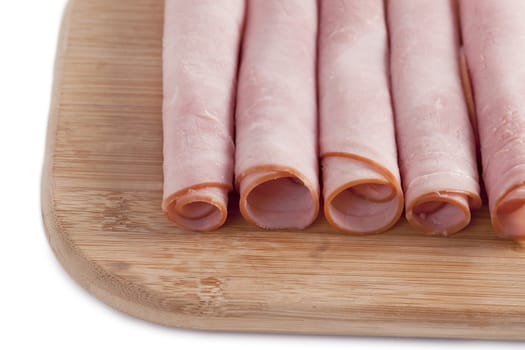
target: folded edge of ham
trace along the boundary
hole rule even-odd
[[[252,0],[247,2],[247,21],[239,76],[236,121],[236,185],[240,193],[240,210],[246,220],[266,229],[305,228],[316,219],[319,209],[316,85],[316,65],[317,5],[316,0],[270,0],[260,1]]]
[[[525,239],[525,71],[524,67],[525,57],[525,23],[522,18],[525,13],[525,2],[521,0],[477,0],[475,1],[460,1],[462,31],[467,62],[471,75],[478,120],[484,181],[487,192],[492,222],[497,233],[502,236],[517,239]]]
[[[184,0],[166,0],[165,9],[163,67],[164,102],[163,106],[164,164],[164,193],[162,207],[168,218],[181,227],[192,230],[205,231],[217,229],[225,222],[227,215],[228,192],[232,190],[234,165],[233,114],[238,56],[244,18],[244,0],[202,0],[191,2]]]
[[[392,227],[401,216],[404,203],[398,167],[393,114],[388,81],[388,43],[383,0],[353,0],[331,1],[320,1],[319,72],[320,137],[325,215],[329,222],[343,232],[358,234],[381,233]]]
[[[407,220],[415,227],[427,233],[447,235],[460,231],[470,223],[472,209],[481,205],[475,146],[475,139],[469,117],[461,80],[460,65],[459,32],[455,2],[451,0],[396,0],[388,2],[387,14],[391,46],[392,89],[396,119],[396,126],[401,175],[405,192]]]

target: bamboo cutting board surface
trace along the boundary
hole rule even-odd
[[[492,232],[486,207],[475,214],[470,229],[451,238],[433,238],[416,233],[403,221],[385,235],[356,237],[339,234],[321,218],[306,231],[263,231],[245,223],[239,215],[236,198],[232,198],[229,219],[222,229],[214,233],[193,233],[177,229],[161,214],[162,178],[162,148],[161,125],[162,91],[161,43],[164,3],[160,0],[71,0],[66,11],[57,57],[54,93],[49,122],[48,139],[42,186],[43,217],[50,244],[65,269],[84,287],[97,297],[118,309],[142,319],[177,327],[202,329],[270,332],[471,338],[525,339],[525,251],[518,244],[496,238]]]

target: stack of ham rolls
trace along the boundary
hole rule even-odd
[[[425,233],[445,236],[461,231],[470,223],[472,210],[481,207],[478,159],[480,155],[493,226],[500,235],[516,239],[525,238],[525,71],[521,66],[525,59],[525,2],[521,0],[220,0],[166,0],[164,43],[164,197],[161,205],[168,218],[184,229],[200,231],[216,230],[226,222],[229,192],[236,190],[240,193],[240,211],[246,220],[264,229],[303,229],[314,223],[321,209],[329,223],[343,232],[354,234],[383,233],[396,224],[404,211],[409,224]]]

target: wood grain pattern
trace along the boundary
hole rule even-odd
[[[404,220],[386,235],[355,237],[338,234],[321,218],[310,228],[302,232],[266,232],[244,223],[233,198],[227,225],[217,233],[194,233],[178,230],[161,214],[160,205],[162,196],[161,81],[161,47],[163,2],[159,0],[73,0],[66,11],[57,57],[54,96],[50,114],[48,140],[42,185],[43,217],[50,244],[66,270],[92,294],[118,309],[143,319],[171,326],[202,329],[300,333],[475,338],[525,339],[525,251],[515,243],[498,239],[493,235],[486,207],[476,214],[469,229],[462,234],[447,239],[423,236],[410,229]]]

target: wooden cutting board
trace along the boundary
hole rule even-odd
[[[229,219],[222,229],[214,233],[193,233],[177,229],[161,214],[162,178],[161,106],[162,102],[161,43],[164,5],[162,0],[72,0],[66,10],[57,57],[54,93],[50,114],[47,149],[42,184],[42,204],[44,221],[50,244],[65,269],[84,287],[97,297],[118,309],[140,318],[170,326],[199,329],[330,334],[471,338],[525,339],[525,251],[518,244],[496,238],[492,232],[486,207],[475,214],[470,228],[461,234],[445,239],[424,236],[414,231],[403,221],[385,235],[354,237],[338,233],[321,218],[306,231],[263,231],[245,223],[239,215],[236,198],[232,198]]]

